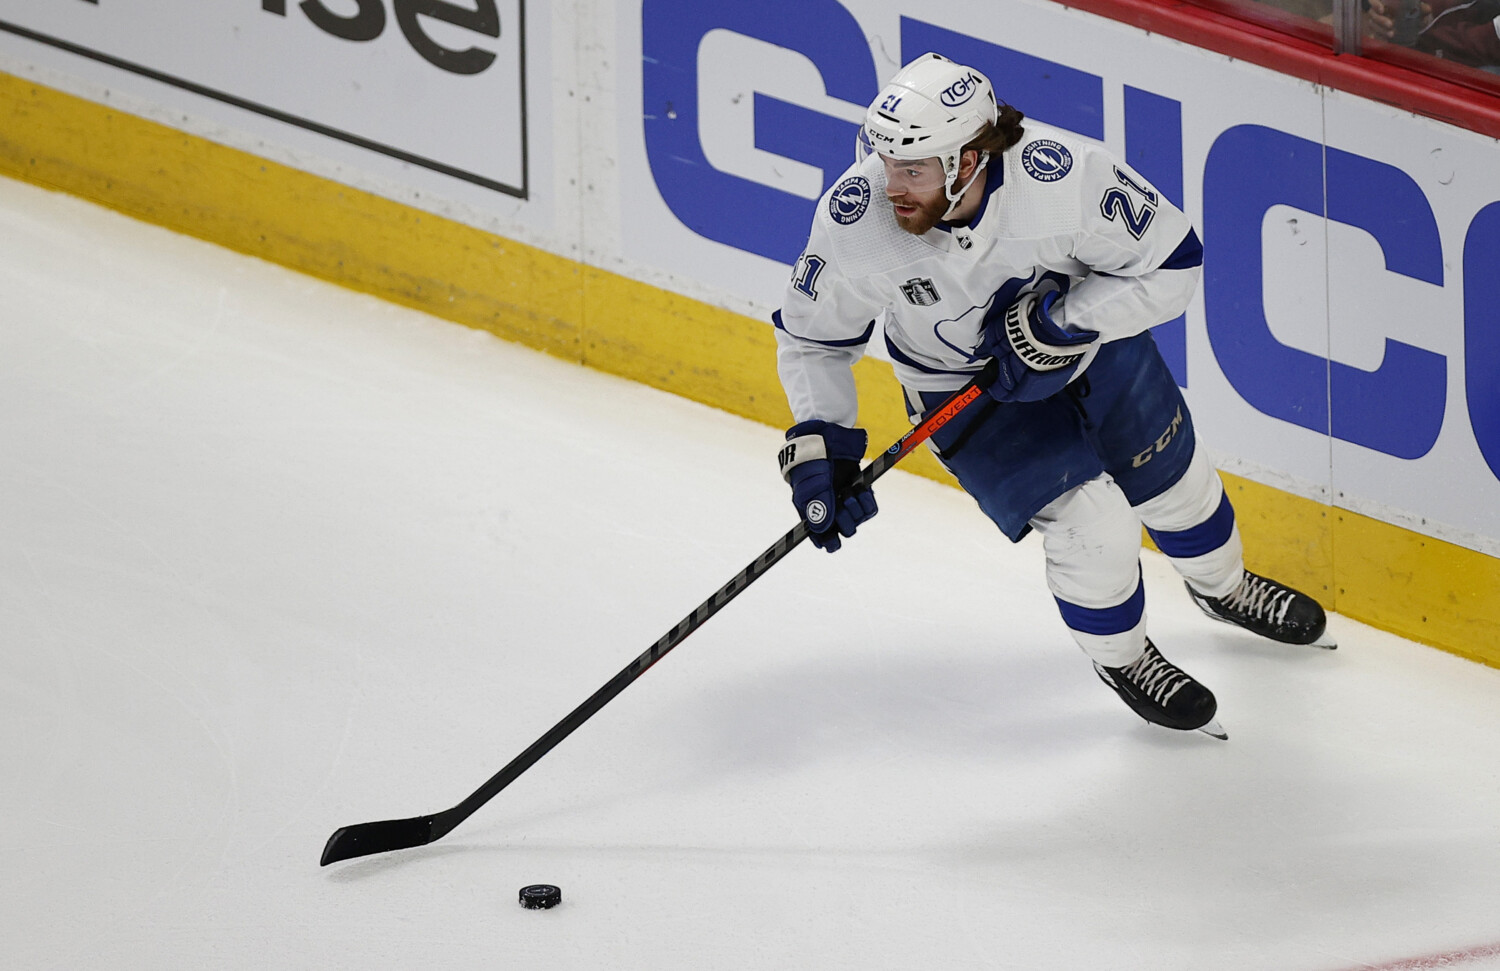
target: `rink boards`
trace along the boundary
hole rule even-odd
[[[338,8],[267,0],[225,13],[174,0],[145,12],[81,3],[38,11],[0,0],[0,170],[278,263],[774,425],[786,423],[769,323],[818,193],[842,169],[861,106],[903,59],[938,48],[986,69],[1027,114],[1109,144],[1187,211],[1202,230],[1208,255],[1202,292],[1183,319],[1158,327],[1157,336],[1228,479],[1254,567],[1302,586],[1347,615],[1466,656],[1499,665],[1500,413],[1493,381],[1500,362],[1500,169],[1495,141],[1042,1],[1004,3],[1003,30],[991,4],[947,3],[937,12],[892,2],[584,3],[564,12],[491,0],[446,4],[368,0]],[[868,358],[858,368],[873,443],[892,442],[907,427],[886,364]],[[940,479],[944,473],[922,452],[906,467]],[[276,57],[297,61],[297,72],[263,70]],[[179,43],[185,23],[200,44]]]

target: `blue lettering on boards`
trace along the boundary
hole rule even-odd
[[[790,265],[805,243],[816,201],[715,169],[706,158],[699,139],[698,52],[705,35],[719,28],[802,53],[818,67],[829,95],[864,107],[878,92],[877,74],[864,34],[848,10],[834,0],[758,0],[754,3],[703,4],[694,0],[642,0],[643,99],[644,131],[648,162],[662,199],[683,224],[704,237]],[[825,190],[852,161],[858,126],[853,123],[759,94],[754,98],[756,146],[821,168]]]
[[[1278,203],[1320,215],[1325,211],[1324,145],[1262,126],[1242,125],[1223,131],[1209,151],[1204,174],[1204,232],[1207,242],[1203,287],[1208,336],[1221,369],[1239,394],[1261,413],[1401,458],[1418,458],[1432,447],[1441,428],[1446,400],[1446,358],[1429,351],[1387,338],[1382,365],[1370,372],[1283,345],[1273,336],[1266,321],[1263,298],[1262,224],[1265,211]],[[1420,189],[1400,169],[1335,149],[1327,149],[1327,219],[1364,228],[1380,241],[1387,270],[1442,285],[1441,245],[1432,211]]]

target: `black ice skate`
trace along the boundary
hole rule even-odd
[[[1334,649],[1338,644],[1326,633],[1326,615],[1321,605],[1303,593],[1246,570],[1239,584],[1229,595],[1222,598],[1211,598],[1196,592],[1189,583],[1187,588],[1194,601],[1209,616],[1283,643]]]
[[[1228,737],[1214,718],[1217,706],[1213,693],[1179,668],[1164,659],[1148,638],[1143,656],[1130,664],[1119,668],[1106,667],[1095,662],[1094,667],[1100,678],[1115,691],[1129,707],[1148,722],[1179,730],[1199,730],[1221,739]]]

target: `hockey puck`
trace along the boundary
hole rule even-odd
[[[549,909],[561,903],[561,892],[559,887],[551,885],[539,884],[524,886],[519,892],[519,900],[522,906],[528,909]]]

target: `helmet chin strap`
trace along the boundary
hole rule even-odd
[[[955,192],[949,187],[945,187],[945,194],[951,204],[941,219],[948,220],[959,206],[966,192],[984,169],[991,155],[986,151],[980,151],[978,162],[973,173],[967,182]]]

